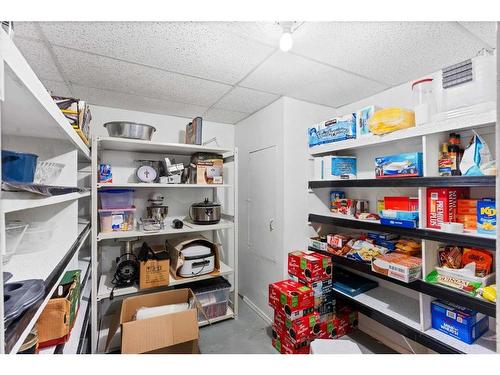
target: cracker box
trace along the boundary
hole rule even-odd
[[[379,256],[372,260],[371,267],[372,271],[376,272],[395,279],[408,283],[420,278],[421,274],[422,260],[419,258],[395,252]]]
[[[306,316],[293,320],[288,319],[283,311],[277,309],[274,313],[274,327],[276,331],[280,333],[281,336],[286,336],[294,345],[304,341],[312,339],[319,336],[320,332],[319,312],[314,312]]]
[[[314,252],[305,250],[303,251],[295,251],[288,254],[288,272],[299,279],[308,282],[318,281],[332,278],[332,261],[330,257]]]
[[[290,280],[284,280],[269,285],[269,305],[275,309],[282,309],[290,320],[293,320],[309,314],[314,310],[314,293],[312,289],[300,283]]]
[[[477,231],[478,233],[495,235],[496,231],[496,208],[495,199],[482,199],[477,202]]]
[[[427,188],[427,227],[430,228],[440,229],[442,222],[456,222],[457,210],[457,202],[459,199],[463,199],[467,197],[469,193],[469,188]]]
[[[488,316],[452,303],[436,300],[431,303],[432,327],[442,332],[466,343],[471,344],[488,330],[489,326],[489,321]]]
[[[284,336],[279,334],[273,326],[272,337],[272,345],[279,353],[284,354],[309,354],[310,348],[310,340],[306,340],[297,344],[294,344]]]

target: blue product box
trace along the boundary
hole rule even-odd
[[[417,221],[415,220],[399,220],[382,218],[381,217],[380,222],[383,226],[384,225],[394,226],[406,228],[417,228]]]
[[[484,198],[477,201],[477,233],[496,235],[496,204],[495,199],[491,198]]]
[[[382,210],[380,216],[387,219],[404,220],[418,220],[419,216],[419,212],[417,211],[411,211],[389,210]]]
[[[423,175],[423,154],[420,152],[413,152],[411,153],[404,153],[379,157],[375,157],[375,172],[376,178],[406,177],[418,177]]]
[[[346,156],[330,156],[331,162],[330,176],[326,176],[327,179],[356,179],[357,175],[357,161],[356,157]]]
[[[372,134],[369,129],[368,122],[370,118],[374,113],[374,112],[378,110],[378,107],[372,105],[361,109],[356,113],[357,127],[357,137],[366,136],[366,135],[370,135]]]
[[[351,114],[329,120],[308,129],[308,141],[309,147],[312,147],[324,144],[331,143],[356,138],[356,113]]]
[[[388,240],[376,239],[375,242],[375,244],[386,248],[387,249],[393,251],[396,249],[396,243],[399,241],[395,240]]]
[[[372,232],[368,232],[368,237],[375,240],[379,239],[382,240],[389,240],[398,239],[399,237],[399,235],[390,233],[382,233]]]
[[[431,303],[432,327],[444,333],[462,341],[468,344],[472,344],[478,338],[488,331],[489,325],[489,321],[488,316],[452,303],[436,300]]]
[[[333,284],[333,288],[341,292],[353,297],[360,294],[372,289],[378,287],[378,282],[377,282],[355,274],[338,270],[334,276]]]

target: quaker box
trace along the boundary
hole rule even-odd
[[[332,278],[332,261],[330,257],[311,251],[303,250],[301,251],[295,251],[288,254],[288,273],[307,282],[313,282]]]
[[[113,338],[117,333],[118,329],[121,328],[121,353],[126,354],[157,353],[194,354],[199,353],[198,343],[199,333],[197,316],[200,305],[191,289],[178,289],[126,298],[122,303],[120,312],[111,323],[107,340],[106,349],[108,349]],[[143,308],[185,303],[190,303],[189,308],[183,311],[165,314],[141,320],[135,320],[138,309]]]

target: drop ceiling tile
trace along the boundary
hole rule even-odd
[[[38,30],[35,26],[35,22],[14,22],[14,41],[16,42],[18,38],[41,40],[41,38],[38,32]]]
[[[71,91],[69,89],[64,82],[61,82],[49,80],[42,80],[42,82],[45,87],[49,92],[51,95],[55,96],[59,96],[72,97]]]
[[[304,58],[290,53],[277,52],[241,83],[242,86],[262,90],[316,103],[336,107],[371,95],[389,87],[345,72]]]
[[[111,91],[86,87],[78,85],[73,85],[73,91],[77,97],[87,101],[91,104],[116,108],[161,114],[184,117],[191,118],[202,115],[208,108],[200,106],[149,98],[125,93],[119,93]]]
[[[275,22],[213,22],[215,27],[235,35],[260,42],[274,48],[278,48],[280,39],[282,32],[282,27]]]
[[[78,49],[182,73],[232,84],[236,83],[263,60],[274,49],[259,42],[237,36],[217,28],[206,22],[46,22],[41,24],[46,37],[54,44]]]
[[[211,108],[202,116],[204,120],[225,123],[234,124],[250,115],[249,114],[240,112],[220,109],[215,108]]]
[[[474,56],[482,46],[477,40],[457,31],[456,27],[452,23],[444,22],[307,22],[294,33],[294,46],[292,51],[359,74],[377,81],[394,85],[418,78],[449,65]]]
[[[172,73],[157,69],[118,60],[59,47],[54,47],[54,51],[64,71],[67,78],[70,82],[89,87],[112,90],[137,95],[202,106],[209,106],[213,104],[223,95],[230,90],[231,86],[188,76]]]
[[[279,98],[279,95],[272,94],[263,92],[241,87],[236,87],[214,105],[214,108],[221,109],[231,110],[246,113],[252,113],[264,107]]]
[[[491,48],[496,48],[496,22],[458,22],[463,26],[482,40]]]
[[[56,66],[48,49],[45,44],[39,41],[17,38],[15,44],[21,52],[39,79],[44,79],[62,82],[64,81]]]

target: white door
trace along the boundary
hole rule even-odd
[[[277,204],[277,199],[276,174],[278,169],[277,154],[277,147],[274,145],[267,148],[251,151],[249,157],[249,169],[251,185],[248,188],[248,249],[258,258],[275,263],[280,250],[279,239],[280,227],[276,220]]]

